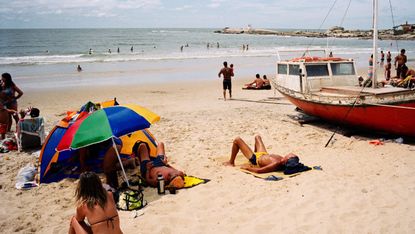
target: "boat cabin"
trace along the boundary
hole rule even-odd
[[[276,83],[279,85],[291,90],[303,93],[315,92],[320,90],[324,87],[337,86],[358,86],[358,79],[356,75],[357,74],[354,61],[351,59],[346,59],[331,57],[300,57],[290,60],[277,62],[276,69]]]

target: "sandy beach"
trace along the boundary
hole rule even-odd
[[[360,136],[347,137],[337,133],[328,148],[324,147],[336,126],[322,123],[301,126],[286,115],[296,115],[295,107],[273,90],[265,91],[241,90],[242,85],[253,77],[237,77],[234,81],[233,101],[222,101],[221,79],[136,85],[118,85],[62,89],[28,90],[19,101],[19,107],[37,106],[46,120],[47,132],[64,116],[66,111],[76,109],[88,100],[98,102],[116,97],[120,103],[135,103],[148,108],[161,116],[161,120],[152,126],[151,130],[158,140],[166,143],[167,154],[172,165],[190,175],[210,179],[208,183],[180,191],[175,195],[158,196],[155,189],[145,188],[145,198],[149,204],[137,213],[120,211],[121,228],[126,233],[326,233],[415,233],[415,201],[412,197],[415,192],[415,177],[413,170],[415,163],[415,146],[410,144],[399,144],[389,140],[379,147],[368,143],[373,139]],[[77,181],[68,179],[57,183],[45,184],[31,190],[23,191],[14,188],[16,175],[19,169],[33,160],[32,152],[12,152],[0,155],[0,229],[2,233],[67,233],[70,217],[75,213],[74,192]],[[239,135],[253,146],[255,134],[262,135],[268,151],[283,155],[292,152],[300,156],[303,163],[309,166],[322,166],[322,171],[314,170],[279,181],[266,181],[244,173],[236,168],[223,166],[222,162],[229,158],[233,139]]]

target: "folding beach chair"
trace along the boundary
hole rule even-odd
[[[36,118],[31,118],[20,120],[18,123],[18,127],[16,135],[16,138],[19,152],[26,149],[40,148],[45,140],[44,120],[43,117],[34,117]]]

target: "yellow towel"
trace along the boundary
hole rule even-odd
[[[192,176],[185,176],[184,179],[184,188],[190,188],[196,186],[200,184],[209,182],[211,180],[207,179],[203,179]]]

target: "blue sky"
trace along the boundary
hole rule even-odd
[[[177,0],[0,0],[0,28],[113,28],[147,28],[158,27],[181,28],[205,28],[244,27],[250,24],[255,28],[294,28],[315,29],[319,27],[334,0],[276,0],[272,1],[260,0],[195,0],[191,1]],[[347,28],[357,28],[366,29],[371,27],[371,0],[352,0],[348,14],[345,19],[343,26]],[[415,7],[414,0],[392,0],[396,25],[406,22],[415,23]],[[337,0],[337,3],[322,28],[328,28],[335,25],[339,25],[349,0]],[[379,28],[389,28],[393,25],[388,0],[379,0],[380,7],[379,14]]]

